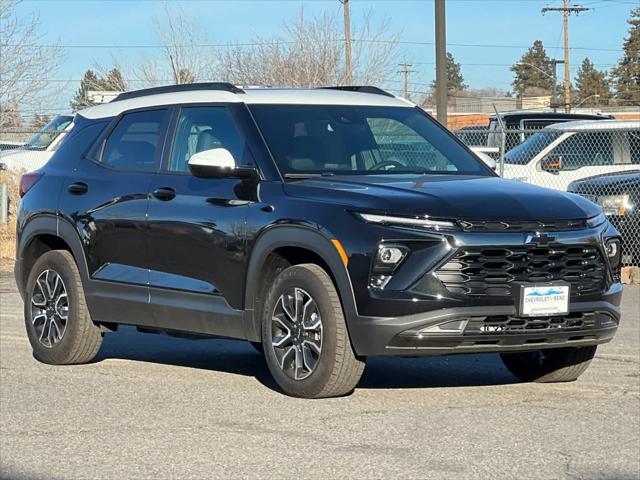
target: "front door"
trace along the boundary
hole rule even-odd
[[[250,164],[252,160],[229,106],[189,106],[181,108],[175,123],[175,135],[162,170],[152,181],[148,217],[149,280],[151,300],[157,324],[163,328],[241,338],[244,334],[240,311],[244,292],[243,280],[246,264],[245,230],[248,206],[255,198],[257,187],[256,182],[232,178],[214,179],[196,178],[189,173],[188,160],[195,153],[214,148],[225,148],[230,151],[238,165]]]

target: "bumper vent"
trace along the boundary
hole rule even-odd
[[[588,313],[572,313],[566,316],[540,317],[489,316],[484,318],[474,318],[469,321],[463,334],[468,335],[486,334],[493,335],[504,333],[534,333],[539,331],[543,332],[559,330],[570,330],[574,329],[579,330],[595,328],[597,319],[599,314],[594,312]]]
[[[571,284],[571,296],[577,296],[604,291],[605,284],[605,266],[597,248],[592,246],[560,246],[476,247],[464,248],[434,273],[450,292],[461,295],[505,297],[515,294],[514,282],[540,283],[555,281],[564,281]]]

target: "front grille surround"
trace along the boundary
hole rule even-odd
[[[600,316],[599,312],[574,312],[566,315],[558,316],[536,317],[521,317],[510,315],[496,315],[484,317],[479,317],[470,319],[465,328],[464,335],[484,335],[517,334],[557,331],[580,330],[595,328]]]
[[[535,220],[517,221],[506,220],[502,221],[461,220],[457,222],[464,232],[546,232],[569,231],[581,230],[586,228],[586,219],[576,219],[574,220],[564,220],[542,221]]]
[[[506,297],[515,296],[519,283],[543,283],[562,281],[571,285],[571,296],[576,297],[603,292],[605,287],[606,273],[605,263],[599,250],[596,245],[574,245],[555,244],[547,246],[530,245],[495,247],[462,247],[447,261],[435,271],[435,275],[450,293],[473,297]]]

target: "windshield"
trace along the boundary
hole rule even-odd
[[[24,148],[34,150],[43,150],[47,148],[73,120],[73,116],[68,116],[58,115],[39,132],[34,135],[24,146]]]
[[[541,131],[531,136],[524,142],[516,146],[505,154],[505,163],[523,165],[527,164],[545,148],[560,136],[562,132],[546,131]]]
[[[444,174],[492,175],[489,169],[427,116],[417,109],[401,107],[313,105],[250,105],[252,112],[282,175],[291,178],[321,175],[393,174],[422,173]]]

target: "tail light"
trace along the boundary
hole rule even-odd
[[[37,182],[43,175],[42,173],[38,172],[32,172],[25,174],[21,177],[19,189],[19,194],[20,198],[24,197],[24,196]]]

